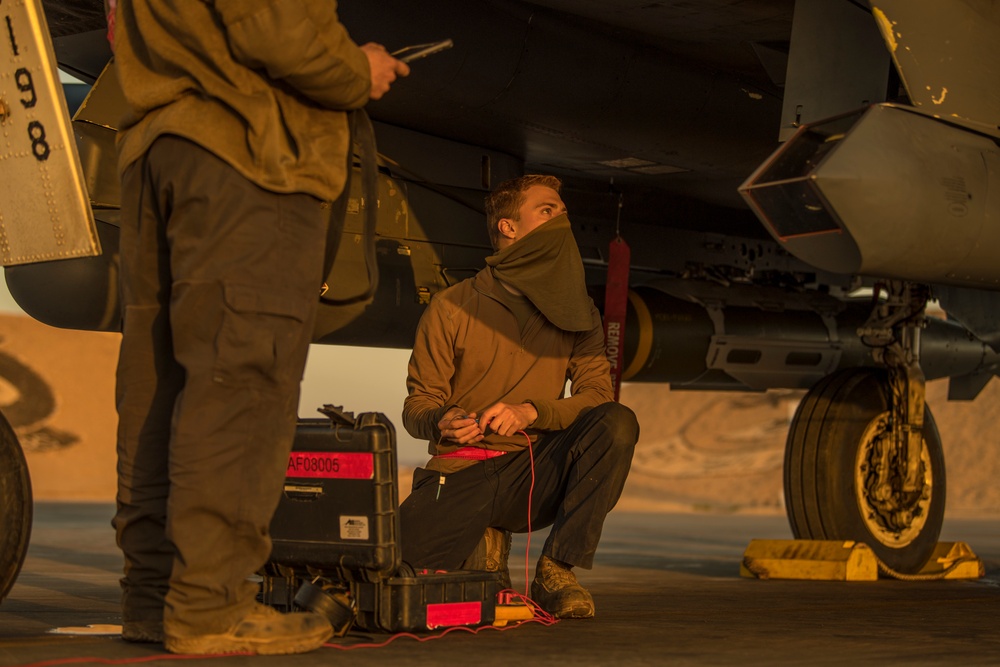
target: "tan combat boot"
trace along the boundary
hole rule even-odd
[[[277,655],[309,652],[321,646],[333,635],[333,629],[325,616],[311,612],[296,612],[283,614],[268,606],[256,604],[249,613],[229,631],[223,633],[189,636],[173,636],[168,632],[164,643],[169,652],[181,654],[214,654],[236,652],[246,652],[263,655]]]
[[[476,570],[492,572],[498,572],[500,589],[512,588],[508,564],[508,559],[512,541],[512,534],[507,531],[488,527],[473,553],[462,563],[459,569],[464,570]]]
[[[594,616],[595,611],[593,599],[589,592],[580,585],[570,567],[542,554],[536,566],[535,576],[531,588],[531,598],[548,613],[557,618],[589,618]]]

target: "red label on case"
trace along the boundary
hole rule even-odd
[[[429,604],[426,609],[427,629],[433,629],[439,627],[447,627],[463,625],[478,625],[482,618],[482,602],[447,603]]]
[[[374,462],[372,453],[345,452],[291,452],[285,477],[294,478],[329,478],[352,479],[372,479],[374,475]]]

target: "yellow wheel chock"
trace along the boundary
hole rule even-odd
[[[762,579],[830,580],[839,581],[876,581],[880,573],[901,580],[972,579],[984,576],[984,565],[965,542],[942,542],[937,545],[926,565],[918,573],[910,575],[895,572],[879,560],[870,547],[861,542],[828,540],[752,540],[746,550],[740,568],[741,577]]]

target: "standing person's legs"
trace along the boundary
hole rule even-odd
[[[255,587],[246,580],[266,559],[270,550],[268,526],[279,496],[294,429],[300,381],[314,321],[328,212],[319,201],[306,195],[280,195],[257,188],[211,154],[184,139],[163,136],[149,150],[147,185],[156,197],[170,257],[169,317],[174,359],[183,368],[184,384],[172,407],[166,537],[175,550],[164,618],[169,648],[183,639],[227,632],[254,608]],[[128,520],[122,518],[118,533],[129,533]]]
[[[265,562],[270,552],[269,524],[279,498],[295,428],[300,382],[313,329],[329,211],[309,195],[280,195],[260,189],[213,155],[184,140],[172,138],[165,150],[174,195],[167,234],[171,247],[173,285],[170,312],[175,357],[185,370],[185,383],[174,412],[171,447],[167,535],[177,550],[165,614],[166,634],[180,637],[224,632],[249,612],[257,589],[246,579]]]
[[[167,498],[169,493],[168,452],[173,405],[183,382],[183,369],[174,361],[168,312],[170,289],[169,251],[164,226],[145,156],[128,168],[123,177],[120,238],[120,268],[123,330],[117,373],[116,400],[118,415],[118,481],[117,512],[114,522],[117,542],[124,555],[124,575],[121,580],[122,592],[123,638],[132,641],[162,641],[163,609],[175,552],[166,535]]]

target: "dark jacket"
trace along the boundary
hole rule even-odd
[[[451,443],[436,445],[441,436],[436,424],[452,406],[479,413],[499,401],[515,404],[531,401],[539,415],[528,431],[535,433],[565,429],[585,411],[613,399],[609,364],[605,355],[603,328],[598,311],[591,303],[593,326],[589,331],[573,333],[557,328],[537,312],[527,324],[522,338],[516,318],[494,291],[502,289],[488,267],[474,276],[435,295],[420,321],[408,369],[408,395],[403,408],[403,425],[412,436],[429,440],[429,454],[444,453],[457,447]],[[478,446],[511,451],[527,446],[522,436],[504,438],[490,433]],[[570,379],[572,396],[563,398],[566,381]],[[449,458],[448,469],[466,464]]]
[[[345,110],[358,108],[367,103],[370,85],[369,61],[339,22],[333,0],[298,0],[294,3],[268,0],[119,0],[115,23],[116,67],[130,110],[123,121],[119,138],[119,171],[141,156],[158,136],[169,133],[188,138],[213,153],[261,188],[280,193],[308,193],[326,201],[336,199],[346,179],[346,159],[350,141]]]

